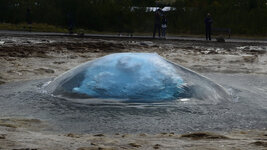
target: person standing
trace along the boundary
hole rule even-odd
[[[28,25],[28,31],[31,32],[32,30],[32,16],[30,8],[27,8],[26,15],[26,21]]]
[[[163,14],[162,21],[162,26],[161,24],[162,32],[162,37],[165,38],[166,36],[167,22],[166,16],[167,15]]]
[[[154,39],[155,37],[155,35],[158,30],[158,35],[160,38],[161,34],[161,9],[157,9],[155,12],[154,26],[153,37]]]
[[[70,12],[67,14],[67,22],[68,26],[69,34],[73,34],[74,24],[73,14]]]
[[[211,30],[212,26],[211,28],[212,24],[212,21],[213,23],[211,16],[209,12],[205,18],[205,26],[206,36],[206,40],[211,40]]]

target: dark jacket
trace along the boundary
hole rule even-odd
[[[32,17],[31,10],[29,9],[27,9],[26,16],[26,21],[28,24],[32,24]]]
[[[209,16],[208,15],[205,19],[205,23],[206,27],[211,27],[212,22],[213,22],[211,17]]]
[[[159,8],[157,11],[156,9],[155,16],[155,22],[153,22],[157,25],[160,25],[161,23],[161,11]]]
[[[168,25],[167,24],[167,20],[165,16],[162,18],[162,24]]]

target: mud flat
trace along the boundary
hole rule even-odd
[[[2,109],[0,116],[0,149],[18,149],[22,150],[29,149],[75,149],[79,150],[102,149],[267,149],[266,113],[267,109],[266,95],[267,91],[267,44],[263,43],[251,43],[245,42],[223,43],[199,41],[179,41],[157,40],[145,41],[125,39],[126,40],[106,39],[74,38],[67,37],[9,36],[1,36],[0,45],[0,87],[1,91],[0,106]],[[136,127],[137,131],[131,130],[120,130],[120,128],[114,128],[113,132],[106,128],[97,128],[97,124],[89,130],[85,130],[79,129],[79,126],[60,126],[56,120],[42,119],[48,116],[35,117],[35,114],[43,114],[36,109],[25,110],[25,114],[32,113],[32,115],[24,116],[21,109],[29,105],[25,104],[7,103],[9,98],[20,96],[20,92],[23,93],[24,87],[19,83],[30,83],[26,80],[44,80],[55,77],[68,70],[84,62],[109,54],[120,52],[155,52],[163,57],[200,73],[219,83],[233,93],[233,98],[234,104],[230,110],[239,110],[236,112],[228,113],[225,108],[225,116],[228,114],[227,122],[219,124],[207,122],[207,126],[190,125],[191,129],[187,129],[185,124],[179,128],[171,119],[169,124],[166,122],[155,122],[155,125],[151,127],[151,130],[142,130],[142,127]],[[191,112],[194,116],[194,112],[203,111],[207,118],[203,117],[202,120],[210,121],[219,119],[215,116],[209,119],[206,110],[196,110]],[[66,108],[76,114],[75,107]],[[50,105],[46,105],[43,109],[49,109]],[[136,119],[139,115],[130,114]],[[75,119],[74,116],[66,116],[70,119]],[[22,87],[21,91],[13,87]],[[39,108],[36,102],[33,108]],[[223,130],[225,124],[228,130]],[[59,110],[57,114],[64,113]],[[56,105],[59,107],[66,107],[61,105]],[[59,122],[65,122],[58,118]],[[17,91],[12,93],[12,90]],[[9,89],[5,87],[12,87]],[[250,113],[244,114],[249,111]]]

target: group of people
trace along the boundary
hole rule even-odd
[[[154,39],[157,32],[158,32],[159,39],[161,36],[161,34],[164,39],[166,35],[167,23],[166,15],[164,13],[161,9],[157,9],[155,12],[154,29],[153,33],[153,37]],[[212,24],[213,23],[210,13],[208,13],[207,16],[206,16],[204,21],[205,25],[206,36],[206,40],[211,40],[211,36]]]
[[[157,9],[155,12],[154,29],[153,34],[153,39],[158,31],[158,36],[164,38],[166,37],[167,21],[166,15],[164,13],[161,9]],[[211,40],[211,26],[213,21],[212,20],[210,13],[208,13],[204,20],[205,24],[206,38],[206,40]],[[26,20],[28,24],[29,28],[29,31],[33,30],[32,29],[32,18],[31,11],[28,7],[26,15]],[[72,34],[73,32],[74,23],[73,22],[73,18],[71,13],[68,13],[67,17],[68,19],[69,33]]]
[[[154,25],[153,38],[155,38],[156,32],[158,32],[158,36],[161,37],[161,34],[164,39],[166,35],[167,24],[167,20],[166,17],[164,13],[161,9],[157,9],[155,12],[155,18]]]

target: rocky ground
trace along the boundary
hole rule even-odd
[[[156,53],[174,62],[201,73],[231,73],[260,74],[267,75],[267,44],[262,43],[242,42],[229,42],[223,43],[200,41],[191,41],[151,40],[144,41],[137,39],[98,39],[65,37],[11,36],[0,36],[0,84],[17,81],[47,78],[48,77],[54,77],[82,63],[108,54],[122,52],[143,52]],[[49,126],[45,121],[34,119],[12,118],[0,118],[0,149],[17,149],[21,150],[32,149],[56,149],[84,150],[99,149],[191,149],[213,149],[267,149],[267,131],[234,131],[227,133],[213,133],[203,132],[180,135],[175,133],[141,134],[129,134],[119,133],[112,135],[103,133],[94,135],[90,134],[60,133],[53,133],[49,132]]]
[[[255,43],[223,43],[200,41],[178,41],[160,40],[144,41],[136,40],[100,39],[78,38],[48,37],[8,37],[1,37],[0,44],[0,69],[1,67],[0,79],[1,83],[6,82],[33,79],[37,79],[47,77],[56,76],[82,63],[111,53],[128,52],[143,52],[156,53],[174,62],[182,65],[198,72],[242,73],[246,73],[267,74],[267,44]]]
[[[48,133],[43,131],[47,126],[44,122],[34,119],[0,119],[0,149],[27,150],[67,150],[97,150],[136,149],[170,149],[193,150],[237,150],[241,149],[243,150],[260,149],[264,150],[267,146],[267,131],[233,131],[229,133],[219,133],[201,132],[178,135],[174,133],[170,133],[148,134],[144,133],[138,134],[126,134],[120,133],[112,134],[80,134],[68,133],[64,134]]]

